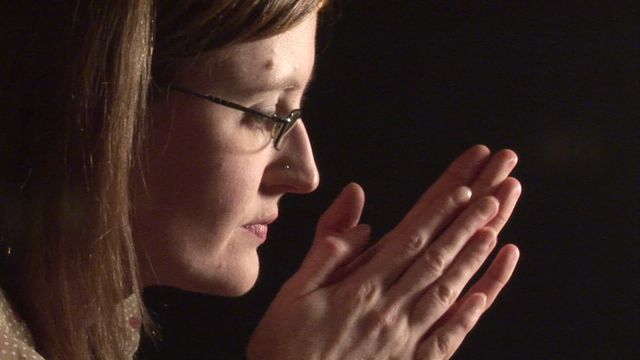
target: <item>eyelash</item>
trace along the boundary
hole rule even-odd
[[[268,118],[256,115],[251,114],[247,114],[244,118],[243,122],[250,126],[260,126],[261,128],[270,127],[274,125],[272,120]],[[279,106],[280,106],[279,100],[277,105],[271,106],[263,106],[259,108],[255,107],[251,108],[257,111],[270,116],[277,114]]]
[[[268,118],[262,116],[251,114],[246,114],[244,121],[245,122],[247,126],[263,129],[267,128],[271,126],[272,126],[272,122],[273,121]],[[270,111],[268,112],[264,112],[265,114],[269,114],[272,112]]]

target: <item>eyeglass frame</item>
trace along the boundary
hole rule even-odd
[[[277,135],[272,130],[271,138],[272,136],[274,148],[279,151],[282,147],[282,140],[296,124],[298,120],[302,118],[302,111],[300,108],[292,110],[286,117],[282,117],[276,114],[270,115],[221,98],[216,96],[202,94],[178,85],[170,85],[168,89],[188,94],[214,103],[220,105],[247,113],[269,119],[276,123]]]

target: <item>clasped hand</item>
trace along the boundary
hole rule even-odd
[[[463,153],[426,192],[397,226],[370,247],[370,227],[359,223],[364,203],[364,191],[356,184],[348,185],[319,220],[314,243],[297,273],[283,286],[250,340],[248,352],[249,359],[346,359],[449,359],[482,314],[493,302],[512,274],[518,258],[518,249],[512,245],[504,246],[478,281],[462,294],[464,288],[495,247],[497,235],[510,216],[520,194],[520,183],[509,175],[518,160],[514,152],[505,149],[492,156],[485,146],[475,146]]]

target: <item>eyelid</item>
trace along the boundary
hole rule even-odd
[[[306,94],[302,93],[298,102],[293,101],[296,99],[291,98],[291,94],[284,93],[279,95],[276,99],[264,97],[260,99],[255,99],[252,101],[253,105],[246,106],[249,108],[267,115],[270,116],[276,115],[281,116],[287,116],[292,110],[302,108],[302,104],[305,99],[304,98]],[[272,100],[276,100],[275,104]]]
[[[294,110],[301,109],[305,106],[303,104],[305,99],[304,96],[306,94],[301,94],[300,98],[298,99],[293,98],[293,99],[284,98],[280,98],[276,107],[276,113],[280,116],[286,116],[290,114]]]
[[[277,106],[272,106],[274,107],[254,107],[250,109],[257,111],[261,113],[270,116],[274,116],[272,115],[277,114]]]

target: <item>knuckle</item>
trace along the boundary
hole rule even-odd
[[[435,340],[435,349],[440,356],[445,356],[449,354],[452,350],[453,345],[453,341],[450,335],[445,332],[441,332],[436,335]]]
[[[460,262],[455,265],[451,267],[450,271],[455,278],[460,278],[471,272],[473,272],[483,264],[487,258],[489,254],[489,249],[484,246],[482,243],[481,246],[475,246],[478,244],[473,244],[472,243],[473,247],[459,256]]]
[[[496,216],[494,217],[493,221],[499,224],[503,224],[507,222],[509,217],[508,215],[503,212],[498,212]]]
[[[372,327],[377,330],[382,330],[390,328],[395,326],[398,322],[400,309],[397,305],[393,305],[389,306],[378,308],[372,312]]]
[[[478,210],[483,216],[487,216],[490,214],[494,213],[499,207],[499,202],[496,198],[492,196],[488,196],[480,202],[478,206]]]
[[[479,226],[477,221],[474,219],[466,219],[468,220],[462,222],[458,225],[460,234],[464,234],[464,236],[469,237],[478,230]]]
[[[441,251],[437,249],[432,248],[427,250],[422,258],[425,267],[437,276],[441,275],[444,271],[447,263],[445,254]]]
[[[501,289],[506,286],[506,285],[508,281],[508,277],[506,278],[495,272],[490,270],[486,275],[487,280],[491,285],[492,287],[497,289]]]
[[[455,198],[452,196],[448,196],[444,201],[444,203],[433,210],[435,215],[436,216],[440,219],[442,219],[446,217],[446,216],[450,211],[450,209],[455,208],[457,204],[456,203]]]
[[[427,242],[427,237],[421,234],[417,233],[413,233],[403,237],[405,238],[403,240],[401,243],[402,251],[409,255],[411,255],[421,252]]]
[[[349,286],[345,292],[344,300],[354,308],[359,308],[368,307],[375,303],[378,297],[379,290],[377,284],[376,285],[372,279]]]
[[[475,324],[475,317],[472,315],[465,315],[467,316],[463,316],[460,320],[460,324],[459,325],[463,333],[468,333],[472,329]]]
[[[403,314],[401,305],[396,304],[377,308],[371,312],[367,325],[367,329],[370,333],[375,335],[379,342],[386,344],[387,348],[391,349],[392,353],[402,352],[411,340],[411,330],[408,324],[407,319]]]
[[[428,292],[426,298],[430,308],[444,308],[446,309],[451,307],[455,300],[457,296],[456,292],[449,286],[445,284],[437,284],[432,287]]]
[[[443,304],[448,306],[452,305],[456,297],[456,292],[449,286],[445,284],[440,284],[436,286],[435,296],[438,301]]]
[[[445,206],[452,209],[455,208],[464,203],[468,200],[470,196],[469,195],[470,193],[467,187],[467,190],[459,189],[456,191],[447,195],[445,202]]]
[[[393,339],[391,341],[390,348],[392,349],[392,353],[397,354],[394,358],[399,359],[407,359],[408,353],[408,348],[411,347],[411,332],[406,326],[401,329],[395,331]]]
[[[345,244],[341,241],[333,237],[327,237],[323,242],[324,250],[332,257],[339,257],[345,254],[348,250]]]
[[[487,258],[489,254],[488,249],[484,248],[478,248],[480,249],[475,249],[475,251],[469,255],[468,262],[468,264],[474,268],[476,268],[480,266],[484,263]]]

